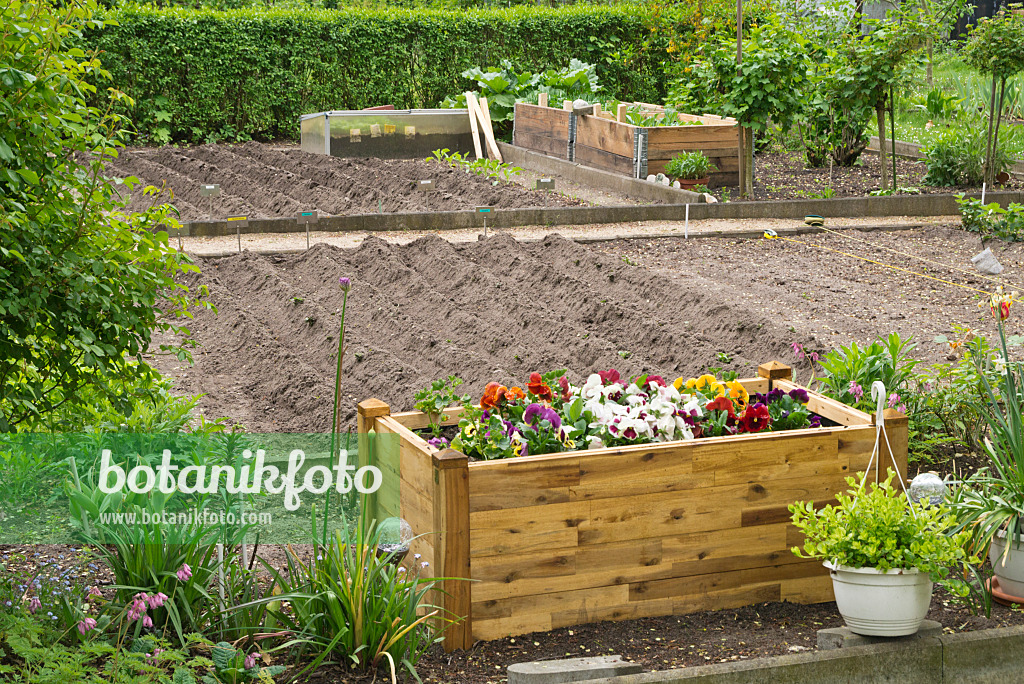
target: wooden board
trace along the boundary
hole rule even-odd
[[[648,146],[654,146],[673,144],[697,144],[712,147],[721,147],[721,143],[738,144],[737,128],[733,126],[722,126],[703,125],[699,126],[659,127],[647,128]]]
[[[634,173],[634,168],[632,156],[628,157],[616,155],[605,151],[576,144],[574,160],[581,164],[618,173],[632,177]]]
[[[481,159],[483,156],[479,134],[479,127],[478,123],[480,116],[476,101],[475,96],[472,92],[466,92],[466,97],[468,113],[470,120],[472,137],[476,159]]]
[[[568,159],[568,142],[564,139],[559,139],[531,133],[527,133],[516,130],[514,136],[513,144],[518,147],[542,153],[560,159]]]
[[[517,103],[515,107],[514,122],[514,127],[516,131],[539,134],[568,141],[570,112],[546,107]]]
[[[634,153],[635,126],[625,123],[620,123],[593,116],[578,116],[577,121],[576,135],[577,155],[579,146],[584,146],[619,156],[626,157],[632,160]]]

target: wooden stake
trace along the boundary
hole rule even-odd
[[[482,128],[489,155],[492,159],[503,162],[501,154],[496,142],[490,117],[488,103],[486,97],[481,97],[478,104],[478,109],[481,119]]]
[[[479,137],[478,120],[478,114],[475,107],[477,103],[474,93],[468,91],[466,94],[467,104],[476,158],[483,159],[483,154]]]
[[[563,103],[563,110],[568,111],[572,111],[573,109],[573,102],[570,100],[564,100]]]
[[[538,105],[542,107],[548,107],[548,101],[549,97],[548,93],[543,93],[543,92],[538,95]]]
[[[628,105],[624,103],[620,103],[617,107],[616,116],[616,121],[620,122],[624,122],[626,118],[626,114],[628,109]]]

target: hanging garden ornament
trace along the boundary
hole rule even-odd
[[[932,472],[926,472],[918,475],[913,479],[909,487],[908,494],[909,498],[915,503],[919,503],[923,500],[927,500],[930,504],[935,505],[940,503],[944,500],[947,490],[946,485],[938,475]]]
[[[393,554],[392,561],[397,565],[404,559],[408,552],[414,536],[412,528],[406,520],[396,517],[390,517],[381,522],[378,531],[378,552],[382,554]]]

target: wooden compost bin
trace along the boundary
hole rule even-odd
[[[518,103],[515,107],[513,144],[523,148],[631,177],[642,178],[664,171],[666,162],[682,151],[702,151],[719,170],[710,176],[709,186],[738,185],[739,154],[737,120],[710,115],[678,114],[682,121],[699,121],[700,125],[641,127],[617,120],[609,114],[595,115],[575,115],[571,111]],[[653,115],[665,111],[653,105],[642,105]]]
[[[810,499],[823,506],[848,487],[844,477],[866,469],[877,435],[872,416],[811,392],[809,408],[839,426],[582,451],[471,463],[459,451],[434,449],[412,430],[428,426],[428,416],[417,411],[391,415],[387,404],[373,399],[359,403],[359,433],[395,434],[394,441],[378,442],[371,456],[388,478],[401,478],[400,494],[373,502],[378,518],[401,514],[420,536],[412,545],[434,576],[474,580],[444,580],[436,601],[452,614],[466,619],[448,628],[447,649],[468,648],[473,642],[597,621],[686,613],[782,600],[808,604],[833,600],[830,577],[819,561],[800,560],[789,551],[804,540],[790,522],[789,503]],[[794,389],[789,368],[775,362],[759,366],[759,377],[741,381],[749,393]],[[906,475],[907,421],[904,415],[887,409],[885,428],[902,477]],[[447,425],[456,421],[459,409],[450,409],[443,418]],[[882,469],[892,461],[882,439]]]

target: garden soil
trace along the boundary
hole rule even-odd
[[[672,379],[716,366],[751,377],[759,363],[775,359],[795,363],[798,382],[810,380],[810,366],[793,358],[793,342],[818,352],[896,332],[917,342],[914,354],[925,363],[945,362],[950,347],[936,337],[952,337],[954,323],[994,336],[993,320],[978,304],[997,281],[1024,292],[1024,245],[989,244],[1007,271],[991,282],[970,271],[970,256],[982,250],[979,238],[957,229],[942,227],[892,233],[850,231],[788,240],[664,239],[615,241],[585,246],[552,234],[540,242],[523,244],[504,234],[471,243],[453,244],[433,235],[399,246],[370,236],[357,248],[345,249],[320,244],[299,255],[260,256],[247,252],[224,258],[196,258],[203,274],[190,276],[189,286],[206,285],[219,315],[201,309],[188,324],[198,345],[191,367],[160,356],[158,366],[175,379],[178,392],[204,395],[200,407],[209,418],[225,416],[256,432],[328,430],[338,328],[343,300],[337,278],[351,276],[353,285],[347,305],[341,417],[351,427],[357,402],[374,396],[398,410],[411,410],[414,393],[436,379],[455,374],[466,380],[463,390],[478,397],[487,381],[524,384],[530,372],[566,367],[574,383],[595,371],[613,367],[628,375],[651,371]],[[1010,333],[1024,332],[1018,318],[1010,320]],[[879,264],[853,258],[856,253]]]
[[[548,197],[542,192],[510,183],[498,182],[439,163],[405,159],[340,158],[304,152],[294,146],[278,147],[252,142],[239,145],[208,145],[192,147],[128,148],[107,166],[107,173],[120,178],[135,176],[141,181],[129,195],[129,210],[140,211],[155,203],[154,198],[141,192],[147,184],[163,189],[156,202],[172,202],[180,213],[180,219],[184,222],[243,215],[252,218],[295,217],[300,211],[317,210],[323,215],[469,210],[481,205],[499,209],[579,205],[583,202],[553,193]],[[222,194],[213,198],[203,196],[201,185],[219,184]],[[419,180],[434,180],[434,191],[426,194],[413,187]]]

